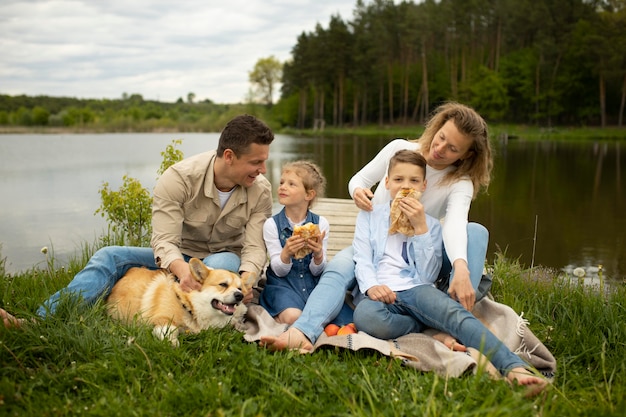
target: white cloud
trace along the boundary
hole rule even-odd
[[[178,2],[155,0],[38,0],[22,1],[4,0],[0,6],[0,94],[12,94],[66,96],[82,98],[119,98],[124,93],[138,93],[149,99],[173,101],[194,91],[197,101],[207,98],[219,103],[232,103],[244,100],[249,88],[248,73],[259,59],[273,55],[281,61],[288,59],[300,33],[313,31],[318,22],[326,28],[332,14],[340,14],[344,20],[351,20],[356,0],[189,0]]]

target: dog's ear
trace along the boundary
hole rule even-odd
[[[191,258],[189,262],[190,270],[193,276],[198,282],[203,283],[210,273],[211,269],[206,266],[202,261],[196,258]]]

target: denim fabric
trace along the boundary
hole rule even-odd
[[[319,276],[315,276],[311,273],[310,266],[313,256],[311,253],[300,259],[291,259],[292,265],[289,273],[285,276],[278,276],[272,269],[270,264],[266,271],[267,283],[261,294],[259,302],[261,306],[265,308],[273,318],[288,308],[296,308],[301,310],[304,308],[309,296],[316,286],[319,280]],[[288,238],[292,236],[293,230],[283,208],[280,212],[272,217],[277,227],[279,240],[282,247],[284,247]],[[319,224],[319,215],[308,210],[304,223],[309,223]]]
[[[351,246],[337,253],[329,262],[316,287],[311,293],[301,315],[293,326],[302,332],[314,344],[325,326],[332,321],[342,309],[346,291],[352,289],[356,284],[355,273],[354,252]],[[476,290],[481,279],[485,260],[488,241],[488,230],[478,223],[469,223],[467,227],[468,237],[468,263],[471,280]],[[449,266],[442,273],[449,279],[451,270],[451,266],[444,249],[443,263]]]
[[[467,257],[468,267],[473,288],[476,290],[476,302],[484,297],[489,290],[490,284],[483,289],[484,285],[480,285],[483,278],[483,274],[484,266],[488,244],[489,234],[488,230],[480,224],[476,223],[468,223],[467,228],[468,238]],[[445,249],[444,244],[443,253],[443,264],[437,280],[437,286],[442,292],[447,292],[450,283],[450,279],[454,276],[452,266]]]
[[[132,267],[145,267],[151,269],[158,269],[154,259],[154,254],[151,248],[116,246],[109,246],[98,250],[91,258],[83,270],[76,274],[67,287],[55,293],[38,308],[37,315],[44,317],[49,314],[54,314],[61,294],[70,294],[80,296],[86,304],[91,304],[101,297],[106,298],[110,293],[112,288],[119,279]],[[235,253],[221,252],[204,258],[203,261],[206,265],[215,269],[226,269],[238,273],[240,264],[240,259]]]
[[[353,249],[351,245],[338,253],[329,262],[317,285],[310,295],[301,315],[292,326],[301,331],[314,344],[325,326],[339,315],[337,324],[346,324],[352,321],[350,315],[352,310],[344,304],[347,289],[353,288],[356,284],[354,272]]]
[[[460,304],[438,289],[430,285],[421,285],[411,289],[397,292],[397,298],[395,304],[387,304],[367,298],[360,302],[354,312],[355,325],[359,331],[363,331],[375,337],[383,339],[393,339],[409,333],[420,332],[428,328],[433,328],[450,334],[464,345],[479,350],[488,357],[494,365],[501,373],[506,374],[511,368],[528,366],[520,358],[513,353],[475,317]]]

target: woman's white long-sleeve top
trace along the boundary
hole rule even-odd
[[[426,172],[427,187],[420,200],[424,206],[426,213],[442,221],[442,227],[444,246],[448,257],[453,264],[456,259],[461,259],[467,262],[467,227],[469,210],[473,195],[473,185],[468,176],[455,182],[443,185],[439,183],[446,174],[457,168],[453,166],[438,170],[428,166]],[[387,144],[372,160],[353,176],[348,185],[349,192],[352,198],[356,188],[369,188],[378,183],[372,203],[377,204],[388,202],[391,198],[389,192],[384,185],[390,159],[397,151],[405,149],[418,151],[418,144],[404,139],[396,139]]]

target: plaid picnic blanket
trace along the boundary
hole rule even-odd
[[[501,376],[487,358],[475,349],[468,348],[468,352],[453,352],[442,343],[432,338],[430,332],[409,334],[393,340],[377,339],[361,331],[355,334],[334,336],[330,337],[323,333],[314,345],[314,350],[324,347],[337,347],[354,350],[368,349],[377,351],[385,355],[401,359],[406,366],[425,372],[433,371],[445,377],[458,377],[469,372],[475,372],[481,367],[495,377]],[[556,371],[556,360],[548,349],[532,332],[528,327],[528,321],[523,318],[523,313],[519,315],[510,307],[485,297],[474,307],[473,314],[487,326],[508,348],[548,378],[553,378]],[[287,329],[286,325],[277,323],[261,306],[253,303],[248,305],[248,311],[244,323],[238,327],[244,334],[244,339],[249,342],[258,342],[262,336],[278,336]]]

